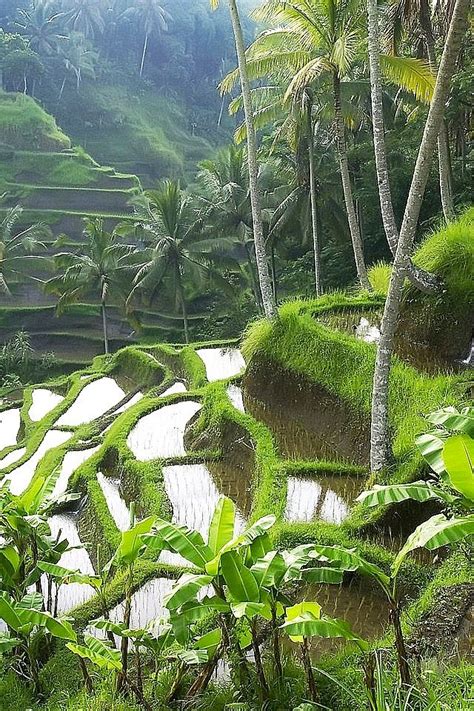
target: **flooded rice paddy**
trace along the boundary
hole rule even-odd
[[[58,496],[66,492],[68,488],[69,479],[76,469],[91,457],[100,448],[98,447],[81,450],[72,450],[67,452],[62,462],[60,474],[56,483],[53,493],[54,496]]]
[[[45,454],[50,450],[63,444],[72,437],[72,433],[55,430],[50,430],[45,436],[42,442],[34,454],[24,463],[5,476],[5,480],[10,480],[10,490],[12,494],[19,495],[27,488],[32,479],[38,464]]]
[[[227,388],[227,393],[230,400],[232,404],[235,408],[241,412],[245,412],[245,408],[244,406],[242,390],[240,387],[233,384],[230,384]]]
[[[185,429],[189,421],[202,407],[199,403],[192,401],[184,401],[165,406],[141,418],[130,433],[126,442],[138,461],[149,461],[153,459],[180,456],[185,455],[184,438]]]
[[[287,500],[284,517],[287,521],[296,522],[308,522],[320,519],[327,522],[339,524],[348,516],[352,503],[362,489],[362,481],[356,477],[342,476],[333,476],[321,475],[318,479],[307,477],[298,477],[292,476],[288,477]]]
[[[21,426],[20,409],[11,409],[0,412],[0,451],[7,447],[17,444],[17,437]]]
[[[69,569],[79,571],[84,574],[91,575],[95,573],[90,557],[86,549],[82,545],[77,528],[77,517],[72,514],[57,514],[50,518],[49,523],[53,537],[67,540],[70,547],[76,547],[63,553],[59,561],[59,565]],[[90,599],[95,593],[93,588],[89,585],[77,583],[60,586],[58,598],[58,613],[64,613]],[[43,590],[46,585],[43,580]]]
[[[26,452],[26,448],[22,447],[11,452],[3,457],[0,461],[0,469],[4,469],[22,458]]]
[[[206,348],[195,351],[203,361],[206,369],[206,375],[209,382],[230,378],[241,373],[245,368],[245,362],[239,349],[226,347],[227,348]]]
[[[42,388],[34,388],[32,395],[32,404],[28,413],[31,420],[35,422],[42,419],[58,405],[64,400],[64,397],[55,393],[50,390]]]
[[[90,422],[102,415],[121,401],[125,396],[125,392],[119,387],[114,379],[108,377],[104,377],[88,384],[83,388],[74,402],[68,410],[59,419],[55,424],[59,425],[76,426]]]
[[[97,479],[104,495],[109,511],[119,531],[126,531],[130,525],[130,512],[128,507],[121,495],[120,490],[120,480],[106,476],[101,472],[97,472]]]

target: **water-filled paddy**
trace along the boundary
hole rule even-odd
[[[130,512],[128,507],[121,495],[120,490],[120,480],[106,476],[101,472],[97,472],[97,478],[103,493],[110,513],[117,527],[120,531],[124,531],[128,529],[130,524]]]
[[[114,379],[108,377],[104,377],[88,384],[83,388],[74,402],[68,410],[59,419],[56,424],[61,425],[75,426],[90,422],[102,415],[121,401],[125,396],[124,391],[119,387]]]
[[[47,414],[63,401],[64,398],[48,389],[42,388],[34,388],[32,395],[32,404],[29,410],[29,416],[32,421],[39,421]]]
[[[339,524],[348,516],[353,501],[361,491],[362,483],[358,478],[346,476],[332,476],[322,475],[318,478],[289,476],[288,482],[286,508],[284,516],[286,520],[308,522],[317,519]]]
[[[139,461],[148,461],[153,459],[180,456],[185,455],[184,438],[185,429],[189,421],[202,407],[199,403],[192,401],[183,401],[160,408],[149,414],[142,417],[131,431],[127,439],[127,443],[130,449]]]
[[[48,451],[64,443],[71,438],[72,433],[54,430],[50,430],[46,435],[35,453],[24,463],[6,475],[5,479],[11,481],[10,490],[13,494],[18,495],[24,491],[30,483],[39,462]]]
[[[11,409],[0,412],[0,451],[5,448],[16,444],[21,422],[19,409]]]
[[[70,547],[77,547],[62,554],[58,564],[72,570],[77,570],[84,574],[91,575],[95,572],[88,552],[83,546],[78,533],[76,515],[68,514],[57,514],[50,517],[49,524],[53,536],[67,539]],[[85,602],[95,594],[94,589],[88,585],[76,583],[60,586],[58,600],[58,612],[63,613]]]
[[[204,363],[206,370],[206,375],[209,382],[229,378],[239,374],[245,369],[245,362],[240,351],[236,348],[224,347],[226,348],[209,348],[199,349],[195,352],[200,356]]]

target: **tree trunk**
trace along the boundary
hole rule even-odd
[[[339,78],[335,72],[333,78],[334,102],[335,120],[336,138],[342,185],[349,228],[353,247],[354,255],[358,278],[360,283],[363,288],[370,290],[370,284],[367,275],[363,251],[363,247],[353,199],[351,183],[348,162],[344,124],[341,107],[340,82]]]
[[[251,253],[248,245],[245,241],[244,245],[247,257],[247,261],[249,269],[252,284],[252,288],[258,310],[262,312],[263,308],[260,289],[254,270]]]
[[[258,682],[259,684],[259,693],[263,700],[268,698],[269,690],[265,675],[261,657],[257,634],[256,623],[255,619],[250,620],[252,640],[252,647],[255,658],[255,664]]]
[[[393,207],[390,184],[384,132],[382,86],[380,64],[379,30],[377,0],[367,0],[368,28],[368,43],[371,90],[372,116],[374,150],[381,214],[386,238],[393,256],[395,256],[398,243],[399,234]],[[439,280],[432,275],[416,266],[410,261],[407,265],[406,277],[420,290],[426,293],[434,293],[440,289]]]
[[[411,677],[406,648],[401,627],[399,606],[395,600],[392,600],[390,610],[390,619],[394,629],[395,637],[395,642],[400,678],[401,683],[406,686],[410,686],[411,682]]]
[[[250,192],[252,211],[253,230],[256,261],[260,287],[265,315],[269,318],[274,318],[276,314],[276,305],[273,297],[263,233],[261,198],[258,182],[257,140],[254,122],[250,83],[248,75],[244,40],[236,0],[228,0],[236,48],[242,93],[247,134],[247,148]]]
[[[180,301],[182,313],[183,320],[183,324],[185,339],[186,344],[189,344],[189,332],[188,317],[183,287],[181,273],[178,265],[176,276],[177,282],[178,296]]]
[[[439,181],[441,202],[444,216],[446,222],[451,221],[454,217],[454,209],[452,191],[448,135],[444,118],[437,139],[438,153]],[[431,72],[436,76],[438,70],[435,45],[429,5],[427,0],[421,0],[420,4],[419,13],[420,24],[427,52]]]
[[[447,98],[458,52],[462,39],[470,4],[469,0],[456,0],[451,22],[438,73],[433,97],[430,107],[415,167],[412,181],[406,205],[381,326],[381,337],[378,345],[373,384],[371,434],[371,468],[373,472],[379,471],[387,465],[389,448],[388,405],[389,375],[395,335],[401,301],[404,276],[411,254],[422,202]]]
[[[103,329],[104,351],[107,356],[109,353],[108,326],[108,323],[106,307],[106,303],[103,298],[101,304],[102,323]]]
[[[141,58],[140,69],[139,74],[142,78],[144,66],[147,49],[148,43],[148,34],[145,34],[145,36],[142,53]]]
[[[87,666],[85,660],[81,657],[79,657],[79,661],[83,677],[86,690],[88,694],[93,694],[93,685],[92,680],[88,671]]]
[[[308,146],[310,177],[310,192],[311,214],[311,223],[313,244],[315,275],[315,283],[316,295],[319,296],[323,293],[321,278],[320,249],[318,227],[317,203],[315,172],[312,136]]]
[[[309,696],[312,702],[317,702],[317,690],[313,672],[309,650],[308,642],[306,638],[303,638],[302,647],[302,655],[303,665],[306,673],[308,685]]]
[[[272,604],[272,641],[275,670],[276,677],[280,682],[283,678],[283,670],[282,666],[279,633],[278,623],[276,611],[276,604],[274,601]]]

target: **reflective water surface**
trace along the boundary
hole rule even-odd
[[[77,468],[93,455],[100,447],[95,447],[83,450],[71,450],[66,453],[62,463],[60,475],[56,483],[53,493],[54,496],[58,496],[66,492],[71,475],[75,472]]]
[[[29,416],[32,421],[39,421],[52,410],[61,402],[65,399],[62,396],[55,393],[50,390],[42,388],[35,388],[32,393],[32,404],[29,410]]]
[[[131,431],[127,439],[128,446],[138,460],[147,461],[158,458],[181,456],[185,454],[184,435],[187,423],[202,408],[199,403],[192,401],[185,401],[162,407],[149,414],[142,417]]]
[[[77,583],[60,586],[58,600],[58,612],[63,613],[85,602],[95,594],[94,590],[91,586]],[[70,546],[83,546],[78,534],[75,514],[59,514],[52,516],[49,520],[52,536],[67,539]],[[67,551],[60,558],[59,565],[72,570],[78,570],[84,574],[95,574],[88,552],[82,547],[73,550]],[[43,580],[43,590],[45,585]]]
[[[0,451],[6,447],[16,444],[18,433],[20,429],[21,422],[19,409],[11,409],[0,412]]]
[[[317,519],[339,524],[348,516],[351,504],[360,492],[362,484],[360,480],[355,477],[339,476],[322,476],[316,478],[290,476],[288,480],[287,501],[284,515],[286,520],[308,522]]]
[[[107,377],[103,377],[85,386],[81,391],[75,401],[67,411],[59,419],[56,424],[61,425],[75,426],[90,422],[99,417],[122,400],[125,396],[125,392],[119,387],[114,379]]]
[[[245,362],[239,349],[228,347],[223,348],[210,348],[198,349],[196,352],[204,362],[208,381],[211,382],[222,379],[226,379],[239,374],[245,369]]]
[[[35,453],[24,463],[5,476],[6,479],[11,481],[10,490],[13,494],[18,495],[24,491],[30,483],[33,477],[37,465],[43,457],[49,450],[62,444],[72,437],[72,433],[54,430],[50,430],[46,435]]]
[[[108,507],[117,527],[120,531],[124,531],[128,529],[130,524],[130,510],[120,494],[120,480],[111,478],[106,476],[101,472],[97,472],[97,478],[102,490]]]
[[[231,402],[236,409],[242,412],[246,412],[244,407],[242,390],[240,387],[233,384],[230,384],[227,388],[227,393]]]
[[[26,447],[23,447],[18,449],[14,450],[0,460],[0,468],[3,469],[14,463],[23,457],[26,451]]]

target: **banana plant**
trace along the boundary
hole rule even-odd
[[[82,645],[72,642],[67,642],[66,647],[78,657],[86,688],[89,694],[93,692],[93,684],[86,665],[86,660],[90,661],[100,669],[120,671],[122,667],[120,651],[109,644],[88,634],[84,634],[84,642]]]
[[[289,636],[292,641],[301,645],[303,665],[306,673],[310,698],[313,702],[317,702],[317,690],[312,667],[308,640],[313,637],[332,638],[342,638],[349,641],[354,641],[362,651],[366,651],[368,647],[368,642],[354,632],[346,621],[325,616],[321,614],[321,607],[317,602],[303,601],[286,609],[285,621],[281,627],[284,632]]]
[[[448,407],[429,414],[427,419],[436,429],[420,435],[415,439],[418,449],[434,473],[434,478],[427,481],[422,480],[404,484],[395,484],[384,486],[377,485],[361,494],[357,500],[369,507],[393,504],[409,499],[424,502],[428,500],[436,500],[449,509],[455,508],[470,511],[474,510],[474,407],[465,407],[459,411],[453,407]]]
[[[52,637],[71,642],[76,642],[76,634],[69,621],[56,618],[43,610],[43,596],[36,592],[25,595],[20,600],[16,600],[4,592],[0,592],[0,620],[4,620],[10,636],[2,635],[3,645],[15,650],[15,654],[20,656],[20,665],[25,664],[34,687],[34,694],[40,693],[39,663],[35,650],[39,637]]]
[[[155,522],[155,517],[151,516],[135,523],[135,502],[130,503],[130,525],[128,529],[122,532],[120,543],[114,555],[104,568],[104,572],[108,575],[112,569],[125,570],[125,592],[123,624],[127,630],[130,626],[131,606],[132,602],[134,569],[136,562],[144,552],[146,547],[143,537],[150,532]],[[129,637],[121,636],[121,668],[117,675],[117,691],[121,691],[127,682]]]
[[[179,554],[192,564],[196,572],[183,575],[178,581],[165,602],[170,612],[170,619],[177,641],[184,645],[189,640],[192,625],[212,612],[219,614],[222,625],[223,640],[219,647],[221,651],[233,646],[239,661],[238,668],[233,669],[236,675],[245,675],[245,660],[238,639],[232,634],[233,624],[230,605],[224,593],[224,581],[221,571],[221,560],[226,553],[233,551],[257,550],[267,531],[274,525],[275,516],[266,516],[248,526],[240,533],[235,531],[235,504],[226,497],[220,497],[216,505],[210,524],[206,543],[200,533],[169,521],[157,520],[152,533],[142,537],[150,550],[156,553],[166,550]],[[209,670],[218,662],[215,655],[203,672],[204,686],[207,682]],[[207,592],[200,601],[197,596]],[[204,688],[198,684],[199,691]]]
[[[100,576],[96,575],[84,574],[77,570],[68,569],[56,563],[40,560],[37,564],[38,574],[44,573],[46,577],[47,596],[46,609],[56,615],[57,613],[58,599],[61,586],[74,583],[88,585],[92,587],[98,592],[102,581]],[[53,581],[55,586],[54,591],[54,604],[52,599]]]
[[[37,476],[26,490],[19,497],[10,493],[7,483],[0,487],[0,581],[1,588],[18,599],[25,595],[30,585],[35,583],[37,592],[41,592],[40,573],[37,569],[37,563],[40,557],[54,563],[58,562],[62,554],[68,547],[67,540],[53,540],[47,519],[55,507],[78,499],[80,494],[65,494],[58,497],[52,496],[60,472],[59,468],[45,476]]]
[[[394,629],[396,650],[401,681],[403,685],[410,685],[411,677],[400,619],[400,603],[397,582],[399,572],[402,564],[410,553],[419,548],[424,548],[432,550],[464,540],[474,535],[474,516],[450,519],[442,514],[437,514],[417,527],[409,537],[392,564],[389,576],[382,569],[366,560],[353,549],[346,549],[340,546],[328,546],[315,544],[311,556],[323,563],[330,563],[337,566],[346,571],[356,571],[361,574],[368,576],[378,583],[388,600],[389,604],[391,621]]]

